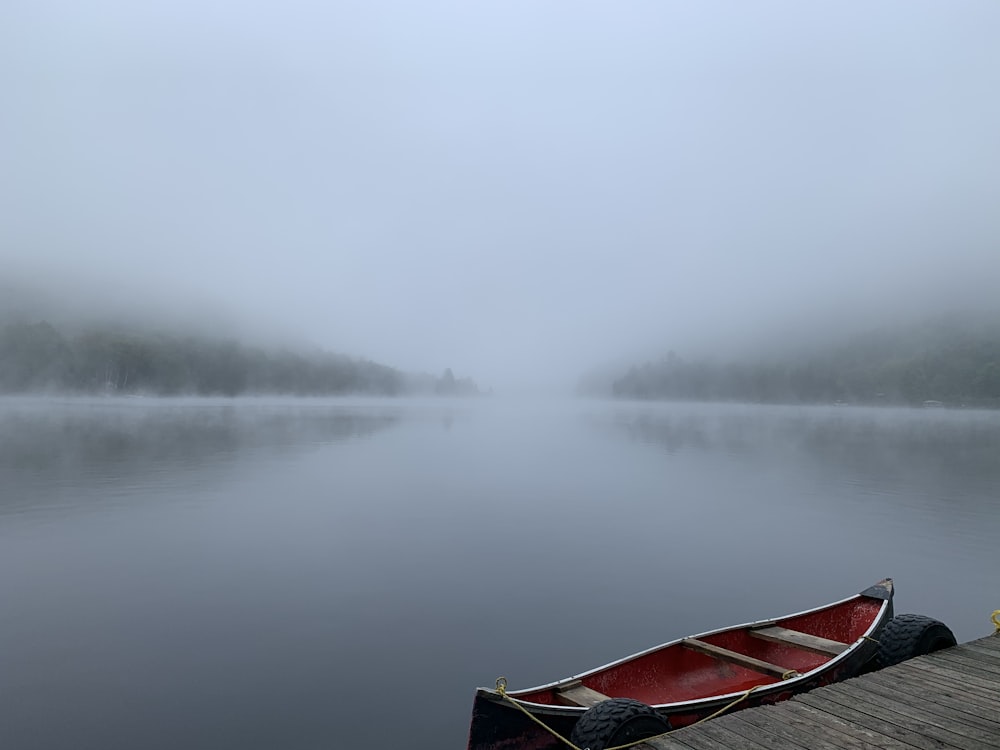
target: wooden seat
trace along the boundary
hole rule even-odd
[[[610,699],[610,697],[583,685],[578,679],[556,688],[556,696],[564,705],[568,705],[586,707],[591,707],[597,704]]]
[[[682,640],[682,645],[688,648],[721,660],[754,670],[762,673],[781,678],[800,676],[797,671],[757,659],[728,649],[691,638]]]
[[[851,646],[841,642],[816,636],[793,630],[772,625],[754,629],[749,631],[751,636],[764,640],[793,646],[808,651],[824,655],[835,656],[841,654]]]

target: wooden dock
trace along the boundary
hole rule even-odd
[[[1000,634],[917,658],[883,670],[822,688],[775,705],[739,711],[693,727],[684,728],[638,746],[643,750],[822,750],[889,748],[929,750],[1000,748]]]

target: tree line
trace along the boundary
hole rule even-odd
[[[261,393],[300,395],[328,395],[358,393],[396,395],[414,391],[449,392],[448,385],[455,385],[450,369],[440,380],[429,376],[411,375],[379,363],[321,351],[306,353],[287,350],[267,350],[228,340],[104,330],[66,333],[45,322],[7,322],[0,330],[0,392],[64,391],[86,393],[140,393],[154,395],[233,395]]]
[[[948,405],[1000,407],[1000,318],[952,314],[909,326],[877,329],[854,337],[837,346],[784,356],[732,361],[704,358],[688,361],[672,352],[658,360],[634,366],[612,384],[615,396],[651,399],[722,400],[775,403],[804,403],[919,404],[939,402]]]

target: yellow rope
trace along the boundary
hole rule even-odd
[[[996,632],[1000,634],[1000,610],[995,610],[992,614],[991,619],[996,628]]]
[[[544,729],[573,750],[589,750],[577,746],[540,720],[517,701],[507,695],[506,690],[507,682],[505,677],[499,677],[496,681],[496,691],[502,699],[519,710],[535,723]],[[715,718],[724,713],[746,699],[761,686],[754,686],[730,703],[712,714],[697,721],[688,726],[696,726]],[[653,739],[666,736],[669,732],[609,748],[604,750],[625,750]]]
[[[729,704],[710,715],[699,720],[688,726],[697,726],[705,722],[715,718],[724,713],[736,705],[749,697],[759,686],[754,686],[748,690],[738,698]]]
[[[496,681],[496,690],[502,699],[524,713],[527,717],[547,731],[573,750],[584,750],[575,745],[539,719],[526,709],[517,701],[509,697],[506,692],[506,687],[507,683],[506,678],[501,676]]]

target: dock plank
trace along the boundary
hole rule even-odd
[[[995,658],[1000,659],[1000,652],[996,648],[992,646],[988,639],[980,639],[982,640],[968,642],[954,646],[949,650],[982,652]]]
[[[973,644],[963,644],[955,647],[941,650],[927,656],[932,656],[936,654],[945,655],[953,655],[965,658],[979,660],[991,666],[1000,666],[1000,653],[997,653],[992,649],[984,647],[979,647]]]
[[[777,713],[766,708],[756,711],[741,712],[734,715],[734,722],[741,722],[768,732],[788,742],[799,746],[806,750],[839,750],[843,748],[853,748],[857,750],[866,750],[865,744],[831,729],[824,731],[815,723],[805,719],[783,706]]]
[[[1000,651],[994,649],[990,647],[976,643],[969,643],[955,648],[961,653],[966,653],[967,655],[985,659],[991,662],[1000,664]]]
[[[668,744],[675,739],[696,750],[719,750],[720,745],[727,750],[773,750],[773,746],[764,742],[759,742],[744,737],[725,728],[720,718],[695,727],[689,727],[680,729],[663,738],[650,741],[639,747],[651,748],[655,750],[679,750],[678,745]],[[700,744],[703,739],[709,740],[709,744]]]
[[[983,743],[995,739],[1000,741],[1000,733],[982,729],[965,720],[960,721],[952,717],[944,716],[925,710],[924,706],[914,706],[910,704],[917,699],[903,701],[898,694],[886,696],[867,682],[860,682],[851,686],[852,693],[870,705],[906,718],[907,723],[912,726],[914,721],[918,725],[929,725],[945,731],[952,735],[966,738],[971,748],[983,748]],[[835,685],[828,688],[836,692],[845,689],[840,685]]]
[[[828,694],[811,693],[796,697],[793,701],[810,707],[887,737],[892,742],[898,743],[900,747],[912,747],[918,750],[941,750],[960,747],[958,746],[913,730],[899,724],[864,712],[852,706],[832,700]]]
[[[1000,653],[1000,633],[999,633],[961,645],[966,646],[977,646],[993,650]]]
[[[850,738],[854,742],[860,742],[863,747],[885,747],[891,744],[895,744],[901,747],[913,748],[913,745],[906,745],[898,740],[893,743],[894,737],[883,732],[873,730],[861,724],[849,722],[835,715],[798,701],[788,701],[787,710],[800,716],[804,719]]]
[[[781,735],[780,728],[778,732],[760,725],[762,721],[766,724],[766,720],[758,718],[756,723],[750,723],[737,719],[731,719],[728,724],[728,728],[732,731],[740,734],[745,737],[759,738],[772,748],[779,747],[789,750],[811,750],[803,745],[804,740],[799,737],[799,741]],[[821,742],[817,742],[816,750],[831,750],[830,746]]]
[[[1000,637],[989,637],[911,660],[867,675],[820,688],[775,705],[739,710],[701,725],[684,728],[640,746],[649,750],[860,750],[893,748],[900,750],[1000,750]]]
[[[702,732],[686,732],[682,730],[677,730],[667,736],[655,741],[651,741],[639,746],[639,750],[730,750],[730,745],[709,736]]]
[[[943,661],[947,663],[954,663],[965,669],[969,669],[990,679],[1000,680],[1000,665],[996,665],[965,652],[960,652],[955,649],[947,649],[930,654],[926,658],[935,661]]]
[[[1000,675],[986,669],[980,669],[977,663],[973,661],[956,661],[951,658],[946,659],[942,657],[927,662],[927,664],[936,668],[947,669],[963,674],[965,674],[994,683],[997,683],[1000,679]]]
[[[766,744],[766,740],[756,741],[746,738],[741,735],[730,730],[722,725],[715,727],[710,722],[700,727],[700,731],[720,742],[726,743],[733,750],[766,750],[772,746]]]
[[[892,699],[895,692],[903,696],[909,705],[946,718],[953,716],[958,719],[991,731],[1000,732],[1000,707],[995,704],[984,714],[983,709],[979,704],[968,700],[968,694],[961,694],[953,690],[930,687],[924,684],[910,682],[887,675],[880,675],[876,673],[866,680],[864,688],[876,690],[882,695]]]
[[[950,746],[970,750],[979,750],[981,743],[964,735],[926,721],[922,718],[909,715],[870,700],[869,696],[856,692],[843,692],[836,690],[836,686],[829,686],[829,692],[824,697],[836,702],[840,702],[850,706],[861,712],[878,718],[884,721],[938,740]]]
[[[902,674],[913,674],[915,679],[931,679],[951,681],[956,681],[964,685],[973,686],[994,693],[999,689],[996,682],[953,668],[940,662],[930,662],[926,660],[911,660],[898,666],[903,670]]]
[[[1000,725],[973,715],[964,713],[959,715],[933,700],[902,692],[893,687],[888,687],[867,679],[863,684],[856,686],[857,690],[863,692],[866,700],[874,702],[878,701],[885,707],[891,707],[901,713],[914,719],[923,721],[978,740],[984,739],[983,733],[1000,736]]]
[[[980,704],[984,703],[991,707],[997,708],[997,687],[974,683],[973,678],[967,677],[961,679],[944,675],[940,673],[913,668],[905,671],[901,669],[897,672],[903,685],[913,682],[923,684],[932,695],[935,690],[941,690],[946,694],[955,692],[963,698]],[[892,684],[899,684],[894,680]]]

